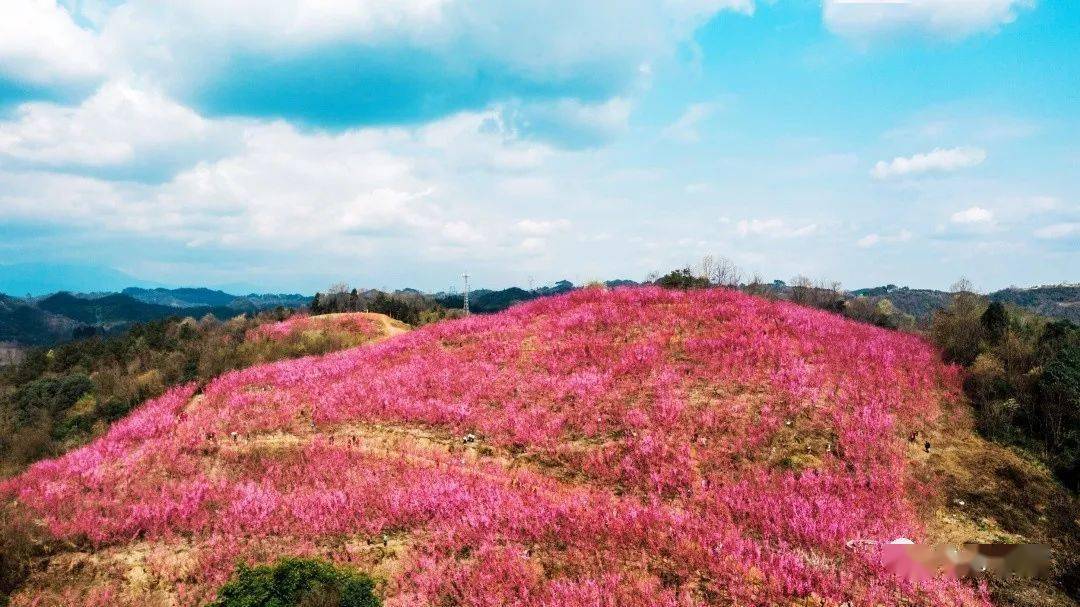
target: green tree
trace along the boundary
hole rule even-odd
[[[980,317],[980,323],[987,337],[992,343],[996,343],[1000,342],[1008,327],[1009,320],[1005,305],[999,302],[991,302]]]
[[[1070,345],[1062,349],[1045,367],[1039,385],[1040,397],[1039,401],[1040,417],[1045,427],[1044,437],[1049,451],[1053,456],[1055,467],[1066,482],[1075,490],[1080,484],[1080,347]]]
[[[983,326],[981,320],[986,305],[983,297],[971,291],[970,284],[961,280],[953,289],[953,294],[948,306],[932,315],[931,330],[934,341],[942,350],[944,358],[948,361],[962,364],[966,366],[971,365],[979,353],[979,348],[983,335]]]
[[[381,607],[382,602],[375,594],[375,582],[370,576],[353,570],[336,567],[330,563],[316,559],[285,557],[273,564],[251,567],[241,564],[233,578],[219,592],[217,599],[209,607],[296,607],[300,606],[339,607]]]
[[[696,276],[690,268],[686,267],[681,269],[674,270],[656,280],[655,284],[665,288],[688,290],[686,289],[704,288],[710,286],[709,279],[704,277]]]
[[[16,421],[21,425],[30,425],[41,415],[53,416],[71,407],[85,394],[93,390],[93,385],[89,377],[83,374],[74,374],[53,378],[42,378],[19,387],[14,394],[15,414]]]

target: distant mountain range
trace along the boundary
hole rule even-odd
[[[238,295],[207,288],[167,288],[129,287],[119,292],[79,293],[62,292],[42,297],[21,298],[0,294],[0,344],[46,345],[72,338],[76,332],[89,332],[89,327],[102,332],[121,330],[129,324],[174,316],[202,317],[208,313],[222,319],[275,307],[298,308],[307,306],[312,298],[298,294],[258,294]],[[989,293],[988,299],[1015,305],[1049,317],[1067,319],[1080,324],[1080,285],[1056,285],[1027,288],[1011,288]],[[897,309],[921,321],[927,321],[935,310],[947,306],[950,296],[949,292],[887,285],[846,292],[847,297],[864,297],[889,300]],[[564,293],[580,287],[564,279],[552,285],[530,290],[514,287],[500,290],[480,289],[470,291],[470,310],[479,313],[498,312],[518,303],[544,296]],[[461,293],[436,293],[429,296],[446,308],[462,308],[464,299]],[[777,296],[784,297],[789,290],[783,282],[777,281],[770,287]],[[610,287],[639,284],[629,280],[615,280],[604,283]],[[399,292],[422,294],[414,289],[405,289]]]
[[[278,306],[291,308],[302,307],[310,304],[311,297],[298,294],[251,294],[239,296],[230,294],[223,291],[204,288],[179,288],[175,289],[157,288],[152,289],[133,287],[123,289],[122,293],[146,303],[177,307],[210,306],[223,306],[237,309],[254,310],[273,308]]]
[[[987,294],[989,300],[1015,305],[1047,317],[1064,319],[1080,323],[1080,285],[1052,285],[1027,288],[1007,288]],[[944,307],[948,304],[951,294],[944,291],[924,289],[914,289],[892,285],[855,290],[848,293],[852,296],[863,296],[889,300],[897,309],[920,320],[929,319],[933,311]]]
[[[78,331],[90,333],[90,328],[101,333],[120,330],[132,323],[149,321],[174,316],[188,316],[198,318],[209,314],[222,319],[275,307],[299,308],[307,305],[311,298],[297,294],[252,294],[241,296],[204,288],[187,288],[175,289],[130,287],[119,293],[95,293],[77,294],[62,292],[38,298],[19,298],[0,294],[0,343],[11,342],[27,345],[46,345],[69,339]]]
[[[470,310],[479,313],[487,313],[496,312],[506,309],[515,304],[544,296],[567,292],[577,288],[571,281],[562,280],[549,287],[527,290],[517,287],[512,287],[501,290],[478,289],[469,291]],[[463,308],[465,297],[461,294],[437,293],[434,299],[441,305],[448,308]],[[631,281],[618,281],[624,284]]]

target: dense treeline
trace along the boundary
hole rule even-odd
[[[390,293],[377,290],[365,290],[349,289],[345,284],[333,285],[326,293],[316,293],[310,307],[312,314],[351,312],[370,312],[384,314],[414,327],[461,315],[460,311],[447,309],[438,303],[431,297],[416,291],[409,290]]]
[[[200,320],[176,317],[133,325],[126,333],[110,336],[92,336],[51,347],[31,349],[20,363],[0,368],[0,477],[8,476],[36,460],[61,453],[99,434],[114,420],[121,418],[139,403],[163,393],[168,387],[190,381],[206,381],[227,371],[269,361],[331,351],[356,345],[358,336],[330,331],[306,332],[275,340],[249,339],[250,329],[291,316],[292,310],[278,309],[251,316],[239,316],[223,322],[209,315]]]
[[[971,292],[969,284],[958,284],[948,307],[934,315],[930,334],[948,361],[964,365],[968,370],[965,389],[973,403],[980,432],[990,439],[1015,445],[1040,455],[1070,489],[1080,491],[1080,327],[1067,320],[1050,320],[1012,305],[989,301],[986,297]]]

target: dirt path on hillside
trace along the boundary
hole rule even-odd
[[[387,337],[392,337],[396,335],[406,333],[410,331],[411,327],[404,323],[395,320],[387,316],[382,316],[380,320],[386,333]]]
[[[470,435],[456,436],[449,432],[428,427],[380,423],[358,423],[354,422],[321,427],[313,432],[278,431],[236,437],[222,440],[219,448],[226,451],[243,452],[254,450],[289,450],[302,448],[317,439],[325,440],[328,444],[368,455],[390,459],[396,459],[415,465],[434,467],[450,462],[480,477],[499,483],[513,482],[513,470],[522,470],[566,484],[591,484],[584,474],[538,454],[514,453],[505,448],[485,443],[482,438]],[[494,466],[512,474],[492,474],[484,470]]]
[[[272,433],[240,436],[234,440],[222,441],[222,449],[241,451],[267,449],[298,449],[320,438],[332,446],[342,447],[368,455],[390,458],[397,457],[407,462],[422,465],[435,466],[446,462],[447,458],[456,458],[464,466],[491,464],[507,469],[517,468],[525,463],[523,458],[516,458],[504,450],[498,450],[483,444],[477,438],[468,443],[461,437],[454,437],[449,433],[418,427],[384,424],[346,423],[318,429],[314,432],[301,434],[278,431]]]
[[[389,338],[404,333],[409,332],[412,328],[411,326],[388,316],[383,314],[364,312],[363,316],[379,323],[382,328],[385,338]]]

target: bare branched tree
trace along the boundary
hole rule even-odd
[[[976,293],[974,285],[972,281],[965,277],[961,277],[950,287],[950,291],[955,294],[964,293],[969,293],[974,294]]]
[[[711,255],[705,255],[702,259],[700,263],[697,276],[713,282],[716,274],[717,263],[715,258]]]
[[[714,275],[714,282],[720,286],[737,287],[740,285],[742,278],[742,272],[740,268],[729,259],[725,257],[720,257],[716,263],[716,269]]]

